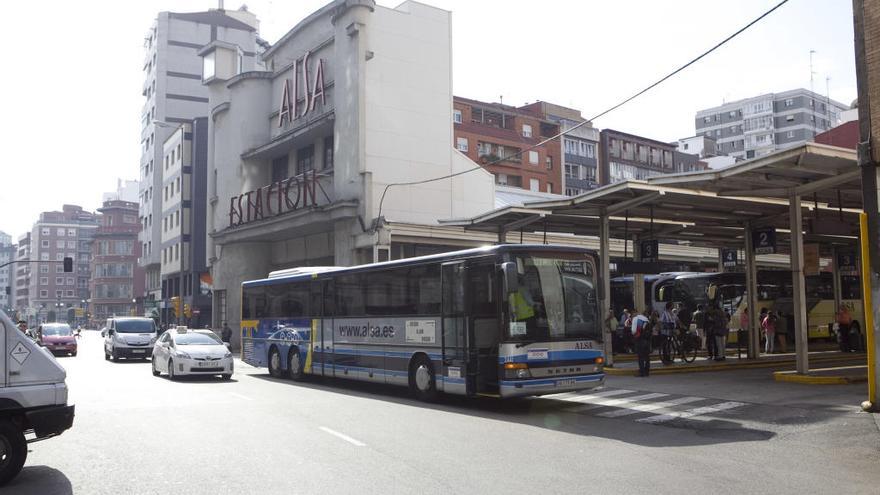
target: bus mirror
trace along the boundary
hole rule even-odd
[[[714,301],[716,297],[717,287],[717,286],[713,284],[708,286],[706,292],[707,292],[707,296],[710,301]]]
[[[510,294],[515,292],[519,289],[518,280],[517,266],[515,262],[506,262],[501,264],[502,273],[504,286],[506,294]]]

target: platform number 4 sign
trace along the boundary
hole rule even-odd
[[[737,265],[737,251],[734,249],[722,249],[722,262],[724,268],[735,268]]]
[[[659,242],[656,240],[648,240],[640,242],[640,247],[641,261],[646,262],[656,262],[658,259]]]
[[[772,254],[776,253],[776,235],[775,228],[761,228],[753,230],[752,236],[752,242],[755,254]]]

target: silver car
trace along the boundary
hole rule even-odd
[[[208,330],[194,330],[183,327],[178,327],[164,332],[154,345],[152,353],[152,372],[154,376],[158,376],[163,372],[168,374],[169,379],[174,380],[179,376],[188,375],[221,375],[223,379],[231,379],[233,372],[233,359],[232,354],[224,343],[212,332]]]

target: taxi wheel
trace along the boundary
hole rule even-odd
[[[437,398],[436,380],[432,364],[425,356],[419,356],[415,358],[410,366],[409,380],[410,388],[418,399],[424,401],[433,401]]]
[[[280,354],[277,348],[273,346],[270,350],[269,355],[269,361],[268,366],[269,372],[272,377],[280,378],[282,376],[283,372],[281,368]]]
[[[117,362],[119,361],[119,358],[114,347],[111,350],[111,357],[112,361]]]
[[[160,376],[160,374],[161,374],[156,365],[156,360],[154,356],[151,360],[152,372],[153,376]]]
[[[170,358],[168,364],[168,376],[169,380],[175,381],[177,378],[174,371],[174,366],[173,362]]]
[[[0,486],[4,485],[13,478],[21,471],[27,456],[27,443],[21,430],[9,420],[0,421]]]
[[[303,368],[299,352],[296,348],[289,350],[288,361],[288,372],[289,378],[295,381],[299,381],[303,379]]]
[[[77,353],[76,351],[72,352],[69,354],[73,357],[76,357]]]

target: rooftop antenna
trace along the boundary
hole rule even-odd
[[[499,102],[502,106],[503,104],[503,95],[500,95],[499,98]]]

